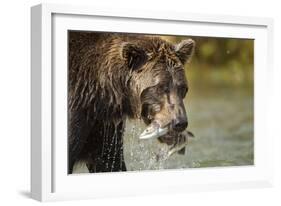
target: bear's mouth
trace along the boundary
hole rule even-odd
[[[159,123],[157,121],[153,121],[150,125],[146,127],[146,128],[141,134],[139,137],[141,139],[155,139],[157,138],[160,143],[165,143],[168,145],[174,145],[180,142],[185,142],[186,137],[189,135],[193,136],[193,134],[191,132],[187,131],[181,132],[177,132],[171,129],[171,128],[170,124],[167,124],[163,127],[161,127]]]
[[[171,131],[170,130],[167,134],[160,136],[157,138],[159,141],[159,142],[164,143],[168,144],[166,145],[170,145],[174,144],[179,141],[178,137],[179,139],[181,135],[178,133]]]
[[[176,153],[184,155],[185,153],[185,149],[188,143],[188,138],[190,137],[194,137],[193,133],[189,132],[191,131],[186,130],[182,132],[177,132],[173,130],[170,129],[170,124],[162,128],[159,126],[161,125],[156,122],[152,122],[143,132],[139,137],[141,139],[157,139],[161,143],[168,145],[163,147],[167,149],[162,151],[156,156],[157,160],[164,160],[168,158],[172,155]]]
[[[168,124],[164,126],[160,126],[160,123],[156,122],[158,121],[153,121],[152,123],[148,125],[144,131],[140,134],[139,138],[142,139],[152,139],[161,137],[166,135],[170,132],[170,128],[169,124]]]

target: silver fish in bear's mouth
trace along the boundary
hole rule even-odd
[[[167,126],[163,128],[160,127],[160,124],[155,121],[153,122],[143,131],[139,137],[141,139],[148,139],[157,138],[164,135],[168,133],[169,129],[168,130],[168,126]]]
[[[162,142],[166,143],[171,146],[166,147],[168,146],[163,147],[163,150],[157,155],[157,159],[166,159],[170,157],[172,155],[176,153],[184,155],[185,153],[185,147],[187,146],[189,137],[194,137],[193,133],[187,130],[179,133],[173,132],[169,132],[169,126],[166,126],[162,128],[158,122],[154,121],[143,131],[139,137],[141,139],[149,139],[158,138],[159,141]]]
[[[195,136],[191,133],[193,132],[187,131],[188,130],[179,133],[177,132],[170,132],[169,129],[169,125],[167,125],[163,127],[161,127],[159,123],[155,121],[154,121],[140,134],[139,139],[148,139],[159,138],[168,139],[162,137],[167,136],[171,138],[174,138],[180,136],[193,137]],[[163,142],[165,142],[164,140]]]

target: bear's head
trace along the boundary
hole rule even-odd
[[[185,75],[184,66],[190,59],[194,50],[195,42],[191,39],[186,39],[175,45],[172,44],[162,39],[154,37],[150,37],[147,41],[125,42],[121,47],[121,56],[130,72],[127,84],[130,91],[128,97],[132,115],[133,117],[142,118],[145,124],[149,125],[153,122],[157,122],[161,128],[169,127],[169,132],[162,137],[163,139],[171,137],[173,132],[181,132],[187,128],[188,124],[188,120],[183,100],[188,92],[188,83]]]

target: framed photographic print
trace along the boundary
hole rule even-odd
[[[33,198],[42,201],[104,197],[126,195],[236,188],[272,186],[272,138],[267,127],[268,91],[270,86],[272,63],[272,19],[263,18],[216,16],[175,13],[169,15],[159,12],[131,11],[47,4],[31,7],[32,71],[32,110],[31,193]]]

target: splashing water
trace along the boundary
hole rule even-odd
[[[169,149],[168,145],[164,143],[160,143],[157,139],[149,139],[143,140],[139,139],[140,135],[147,126],[140,120],[131,120],[127,122],[126,127],[124,135],[124,142],[127,142],[124,146],[125,156],[125,162],[127,162],[127,171],[144,170],[148,170],[165,169],[165,164],[166,158],[165,154],[168,154]]]

